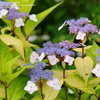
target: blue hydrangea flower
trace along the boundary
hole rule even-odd
[[[51,80],[53,79],[53,72],[49,71],[51,70],[44,69],[46,65],[47,64],[43,63],[40,62],[36,64],[35,67],[35,68],[30,69],[30,71],[29,75],[31,79],[31,81],[36,82],[40,80],[40,79]]]
[[[65,42],[56,43],[48,42],[42,45],[45,47],[39,49],[38,51],[37,49],[37,53],[40,53],[38,54],[44,53],[48,56],[49,55],[54,55],[61,56],[62,57],[66,55],[73,56],[75,53],[72,51],[68,49],[79,47],[80,45],[79,44],[71,43],[67,43],[64,41]]]
[[[78,48],[76,47],[82,46],[78,43],[73,43],[66,41],[61,42],[59,43],[60,47],[69,49],[74,48]]]
[[[57,43],[53,43],[50,41],[49,41],[45,43],[44,42],[43,47],[59,47],[59,44]]]
[[[9,8],[12,4],[13,3],[8,2],[0,1],[0,10],[3,9]]]
[[[76,25],[82,25],[87,24],[91,22],[88,18],[81,18],[77,20],[76,21]]]
[[[49,48],[42,48],[37,51],[39,54],[44,53],[47,55],[55,55],[62,56],[68,55],[72,55],[76,54],[72,51],[65,48],[59,48],[55,47],[51,47]]]
[[[47,64],[43,62],[38,62],[40,63],[35,64],[36,68],[42,70],[40,69],[44,69],[47,65]]]
[[[58,49],[57,48],[56,54],[62,57],[66,56],[67,55],[74,56],[76,54],[74,52],[65,48],[60,49],[62,48]]]
[[[67,20],[66,19],[65,24],[70,25],[68,26],[75,25],[76,24],[76,20],[74,19],[70,19],[72,20]]]
[[[77,25],[78,26],[90,23],[91,21],[87,18],[81,18],[77,20],[73,19],[64,21],[66,22],[64,23],[70,26],[75,25],[76,26]]]
[[[98,31],[97,26],[92,24],[87,24],[81,28],[80,29],[81,32],[90,33],[97,33]]]
[[[63,26],[68,25],[68,29],[71,34],[78,34],[78,32],[89,33],[97,33],[98,31],[98,29],[96,25],[91,24],[91,21],[87,18],[81,18],[76,20],[74,20],[76,19],[66,20],[61,28],[61,30]]]
[[[79,32],[80,28],[80,26],[72,25],[70,26],[69,27],[69,32],[73,34],[73,33],[76,34]]]
[[[45,47],[43,48],[42,48],[37,51],[39,54],[44,53],[47,55],[52,55],[56,53],[56,48],[52,47],[49,48]]]
[[[9,12],[7,16],[7,19],[11,20],[20,18],[28,16],[28,14],[27,13],[23,13],[19,12],[15,9],[11,8],[13,9],[9,9]]]
[[[100,63],[100,56],[97,56],[96,59],[96,61]]]

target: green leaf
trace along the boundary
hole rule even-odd
[[[44,84],[43,91],[45,97],[44,100],[55,100],[55,99],[57,96],[59,92],[58,90],[55,90],[46,84]],[[60,71],[54,71],[54,77],[58,79],[59,80],[61,85],[63,84],[63,78],[61,74],[63,73]]]
[[[31,9],[35,2],[35,0],[4,0],[9,2],[13,2],[18,3],[16,4],[20,7],[20,11],[29,13]]]
[[[87,57],[84,58],[78,57],[75,59],[75,65],[77,70],[81,77],[82,76],[83,77],[85,81],[87,81],[92,70],[93,66],[93,62],[91,58],[87,56]]]
[[[26,76],[20,76],[14,80],[13,81],[10,85],[8,89],[8,96],[9,100],[19,100],[24,96],[26,92],[25,93],[24,88],[28,79]]]
[[[30,59],[30,56],[33,50],[31,49],[33,48],[25,48],[25,59],[26,63],[29,63]]]
[[[98,95],[100,95],[100,85],[97,85],[96,89],[95,90]]]
[[[14,73],[11,74],[6,77],[10,80],[12,80],[20,75],[23,71],[27,69],[32,68],[32,65],[28,65],[30,66],[23,66],[20,68],[19,69],[19,70]]]
[[[96,77],[98,78],[94,78],[90,80],[89,81],[89,85],[91,85],[93,87],[98,86],[96,85],[100,84],[100,77]]]
[[[81,96],[81,100],[90,100],[90,94],[83,93]]]
[[[24,68],[24,66],[17,68],[17,69],[16,71],[16,66],[14,66],[14,63],[16,65],[15,62],[16,64],[19,57],[16,53],[15,55],[15,51],[14,53],[10,48],[6,47],[8,46],[6,45],[1,41],[0,42],[0,80],[1,80],[8,83],[14,79],[15,78],[19,76],[24,70],[28,68],[32,68],[32,66],[25,66]]]
[[[0,86],[0,98],[4,98],[5,97],[5,93],[4,88],[3,86]],[[1,85],[1,84],[0,83],[0,85]]]
[[[20,39],[13,37],[9,35],[0,35],[0,39],[6,44],[14,47],[19,54],[24,58],[24,47],[22,41]]]
[[[96,51],[98,50],[96,49],[100,49],[100,48],[94,41],[94,43],[90,48],[86,50],[86,55],[91,57],[96,65],[96,58],[99,54],[98,55]]]
[[[3,81],[8,83],[8,84],[13,80],[18,77],[21,73],[27,69],[32,68],[32,66],[30,65],[28,66],[23,66],[19,68],[19,70],[13,73],[9,74],[6,75],[1,77],[0,80],[4,80]]]
[[[77,71],[73,72],[68,72],[67,74],[67,78],[65,79],[66,83],[67,84],[72,87],[75,88],[79,89],[85,92],[85,93],[94,94],[95,92],[91,86],[90,88],[90,86],[85,84],[85,82],[77,73]]]
[[[10,50],[10,48],[7,47],[7,45],[5,45],[2,41],[0,41],[0,77],[2,77],[2,74],[4,76],[11,73],[13,68],[12,65],[16,62],[17,58],[16,58],[16,54]],[[15,58],[16,58],[16,59]]]
[[[26,35],[29,36],[36,27],[44,20],[46,16],[47,16],[57,7],[62,4],[62,3],[63,2],[59,3],[48,9],[38,14],[37,13],[38,22],[34,22],[30,20],[27,20],[25,26],[24,25]]]
[[[66,87],[63,87],[60,91],[56,99],[54,100],[68,100],[66,99],[71,100],[69,99],[68,98],[68,94],[67,96],[68,92],[67,94],[68,90]]]
[[[92,95],[90,99],[91,100],[98,100],[96,96],[94,95]]]
[[[77,52],[83,53],[82,52],[82,48],[74,48],[73,50]],[[86,49],[87,50],[91,48],[91,46],[88,46],[84,47],[84,53],[86,53]]]
[[[40,92],[35,92],[33,95],[32,99],[30,100],[42,100],[42,98]]]
[[[30,100],[41,100],[43,99],[39,96],[35,96],[37,97],[34,97]]]
[[[21,28],[15,28],[15,34],[19,39],[24,40],[25,40],[25,37],[21,30]]]

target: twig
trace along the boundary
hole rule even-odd
[[[42,100],[44,100],[43,88],[42,80],[40,78],[40,83],[39,81],[40,85],[39,83],[40,89]]]

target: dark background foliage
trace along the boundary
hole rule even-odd
[[[60,25],[67,19],[75,18],[86,17],[87,17],[92,20],[93,23],[99,26],[100,26],[100,0],[65,0],[63,4],[50,14],[37,28],[38,29],[37,33],[39,36],[44,34],[48,34],[50,36],[50,40],[55,41],[53,42],[57,42],[63,40],[68,39],[70,40],[72,36],[67,35],[68,32],[66,28],[62,29],[64,30],[59,31],[57,30]],[[58,0],[37,0],[32,10],[32,12],[36,13],[42,11],[47,8],[48,8],[53,5],[57,3],[56,1]]]
[[[49,40],[50,40],[54,42],[58,42],[64,40],[71,40],[71,42],[73,37],[70,35],[68,35],[68,31],[67,28],[64,28],[60,31],[58,31],[58,27],[67,19],[77,18],[75,19],[82,17],[87,17],[95,24],[99,27],[100,25],[100,0],[64,0],[64,1],[64,3],[53,11],[47,18],[46,16],[46,19],[37,27],[35,32],[33,32],[33,36],[34,35],[38,36],[36,41],[32,41],[35,43],[43,44],[41,43],[45,41],[39,38],[43,36],[44,35],[50,36],[49,37],[48,41]],[[63,1],[63,0],[36,0],[35,4],[32,9],[31,12],[32,13],[38,13],[52,6],[58,2],[56,1]],[[6,27],[5,26],[5,25],[1,20],[0,22],[0,26]],[[5,0],[0,0],[3,1]]]

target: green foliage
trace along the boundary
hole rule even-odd
[[[91,58],[87,56],[88,57],[83,58],[79,57],[75,59],[75,65],[77,70],[81,77],[83,77],[83,79],[87,82],[91,72],[93,68],[93,62]]]
[[[26,68],[30,68],[30,66],[22,67],[18,69],[20,70],[18,70],[14,72],[14,71],[16,68],[16,66],[15,66],[18,60],[19,56],[18,54],[13,51],[8,47],[1,41],[0,42],[0,66],[1,64],[0,69],[1,69],[0,72],[0,80],[1,80],[8,83],[15,78],[21,74]]]
[[[37,26],[39,24],[44,20],[46,16],[50,14],[55,8],[62,4],[63,3],[59,3],[54,6],[38,14],[37,13],[38,22],[34,22],[30,20],[27,20],[24,28],[25,28],[25,32],[27,36],[28,34],[28,37]]]
[[[44,100],[52,100],[56,99],[57,96],[59,92],[58,90],[54,90],[54,89],[48,86],[44,83],[43,92],[45,96]],[[60,85],[64,84],[63,83],[63,78],[61,74],[62,74],[62,72],[58,70],[59,71],[54,71],[54,77],[55,77],[60,80]]]
[[[66,83],[70,86],[81,90],[85,92],[90,94],[94,94],[95,92],[92,87],[87,84],[85,84],[85,81],[78,75],[76,71],[74,72],[69,72],[66,79],[65,78]]]
[[[100,49],[100,47],[94,42],[92,46],[88,49],[86,51],[86,55],[91,57],[93,60],[96,65],[96,57],[100,55],[98,54],[97,53],[97,49]]]
[[[0,99],[5,97],[5,91],[2,85],[0,83]]]
[[[90,100],[98,100],[96,96],[92,95],[94,96],[91,96]]]
[[[1,64],[0,69],[1,69],[0,72],[1,76],[8,75],[6,74],[11,74],[12,73],[13,65],[16,61],[18,58],[16,55],[15,57],[13,52],[11,52],[11,51],[1,40],[0,42],[0,66]],[[13,63],[8,63],[11,61]]]
[[[97,95],[99,96],[100,94],[100,85],[97,85],[95,90],[96,90]]]
[[[56,99],[54,100],[67,100],[68,98],[67,87],[63,87],[60,91]],[[70,100],[70,99],[69,98],[69,100]]]
[[[20,76],[12,81],[12,82],[8,89],[8,99],[11,100],[20,100],[25,94],[24,88],[28,79],[26,76],[21,76],[23,75]]]
[[[6,44],[9,46],[9,45],[14,47],[17,52],[23,57],[24,57],[24,46],[21,40],[18,39],[9,35],[0,35],[0,39]]]
[[[90,94],[83,93],[81,96],[81,100],[90,100]]]

